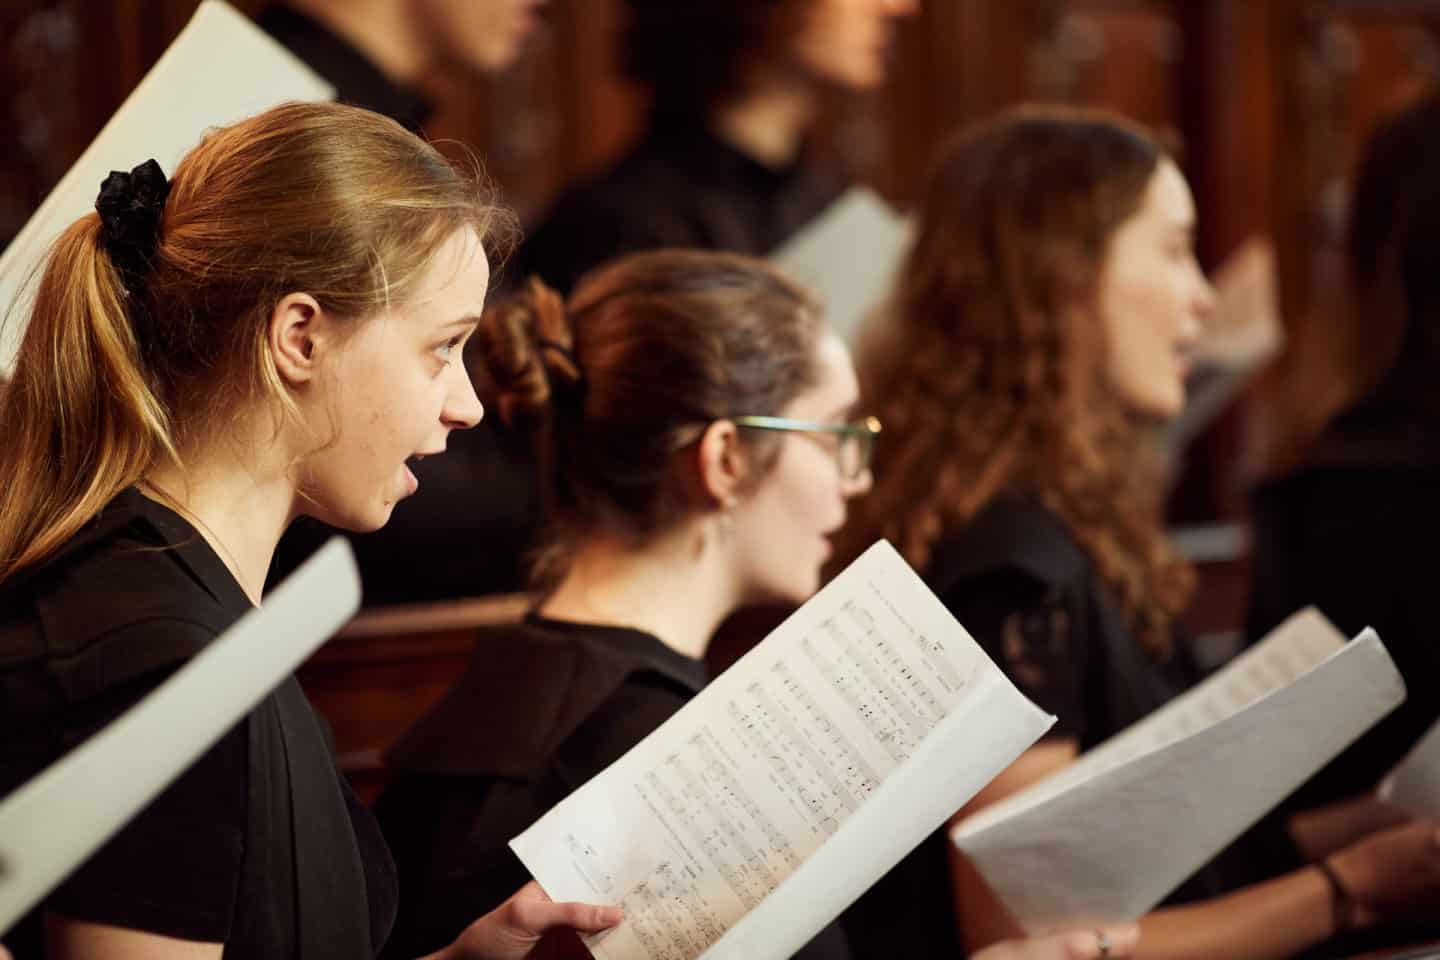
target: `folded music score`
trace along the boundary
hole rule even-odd
[[[1058,927],[1138,919],[1405,698],[1404,683],[1373,629],[1350,641],[1312,607],[1292,616],[1258,644],[1188,692],[1082,755],[1076,762],[956,825],[951,837],[981,873],[998,900],[1024,929],[1033,934]]]
[[[659,729],[511,842],[513,849],[553,898],[621,904],[627,913],[622,925],[587,940],[601,960],[688,960],[695,957],[789,957],[1041,735],[1054,721],[1016,690],[887,542],[878,543]]]

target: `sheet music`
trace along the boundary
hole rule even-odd
[[[1044,732],[1053,721],[1016,691],[887,542],[877,543],[773,633],[650,736],[513,840],[511,847],[553,898],[624,905],[627,917],[619,927],[589,939],[591,951],[603,960],[688,960],[695,957],[788,957]]]
[[[1440,817],[1440,723],[1436,723],[1382,783],[1379,790],[1379,798],[1418,816]]]
[[[769,258],[794,279],[814,289],[823,299],[829,324],[852,346],[866,319],[889,295],[913,232],[911,223],[893,210],[878,194],[866,187],[852,187]]]
[[[0,258],[0,375],[10,373],[29,315],[27,284],[55,239],[75,220],[92,210],[101,182],[111,170],[128,170],[153,157],[170,176],[183,155],[200,141],[206,129],[232,123],[286,101],[333,100],[335,89],[243,15],[218,0],[204,0],[188,24],[48,196]]]
[[[336,536],[265,598],[265,605],[250,612],[130,710],[0,802],[0,933],[1,935],[156,796],[350,618],[360,606],[360,581],[349,544]]]
[[[1002,902],[1028,931],[1137,918],[1404,699],[1404,685],[1373,630],[1348,643],[1313,607],[1296,614],[1249,651],[1185,695],[1092,750],[1064,770],[960,823],[951,834]]]
[[[1029,805],[1041,802],[1103,772],[1213,726],[1301,676],[1344,646],[1347,638],[1312,606],[1293,615],[1257,644],[1233,658],[1224,668],[1136,723],[1085,753],[1075,762],[1021,794]],[[1000,815],[985,810],[978,817]]]

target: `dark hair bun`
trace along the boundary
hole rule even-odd
[[[583,379],[573,352],[573,333],[562,296],[533,277],[524,291],[494,306],[487,311],[476,334],[477,344],[501,419],[508,425],[539,417],[548,411],[557,394],[577,389]]]

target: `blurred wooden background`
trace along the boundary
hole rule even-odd
[[[1277,243],[1284,321],[1291,330],[1312,320],[1312,307],[1333,294],[1346,179],[1359,144],[1378,120],[1440,74],[1440,0],[926,0],[922,14],[902,25],[890,86],[875,97],[833,104],[819,150],[825,164],[875,186],[900,206],[911,202],[937,143],[957,127],[1013,102],[1036,99],[1111,107],[1177,136],[1201,209],[1201,261],[1212,268],[1250,234],[1268,233]],[[548,26],[521,64],[497,78],[435,77],[434,90],[440,109],[429,133],[463,142],[478,152],[510,202],[531,223],[563,184],[603,167],[637,133],[645,98],[618,76],[615,49],[623,11],[622,0],[551,0]],[[7,137],[0,141],[0,239],[12,234],[191,15],[197,0],[5,0],[0,13],[0,77]],[[1263,414],[1251,398],[1214,426],[1192,455],[1172,512],[1183,522],[1232,518],[1242,513],[1240,448]],[[253,13],[264,0],[240,0],[239,7]]]

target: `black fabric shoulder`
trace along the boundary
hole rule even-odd
[[[354,817],[310,708],[293,677],[287,679],[114,840],[51,899],[51,908],[79,917],[196,940],[225,941],[227,957],[369,956],[372,937],[389,926],[384,889],[393,882],[379,838],[364,861]],[[21,582],[9,584],[0,609],[0,648],[4,653],[0,723],[10,736],[0,739],[0,784],[17,784],[122,712],[252,608],[243,590],[198,532],[176,513],[131,489],[122,493],[55,556]],[[371,925],[356,923],[368,907]]]
[[[528,779],[541,771],[557,748],[634,673],[648,672],[683,689],[686,682],[678,676],[665,680],[665,664],[618,651],[581,631],[565,633],[526,623],[477,630],[474,653],[461,680],[387,754],[387,764],[398,772]],[[595,628],[596,635],[611,631]]]
[[[570,293],[584,274],[601,263],[625,254],[668,246],[697,247],[707,245],[699,227],[674,204],[645,203],[645,216],[637,216],[636,206],[646,198],[658,196],[673,198],[689,192],[669,165],[659,161],[648,144],[644,144],[601,176],[573,187],[564,192],[532,235],[527,238],[516,255],[514,270],[516,280],[522,281],[533,274],[563,294]]]
[[[586,271],[620,254],[665,247],[690,247],[768,256],[840,195],[840,184],[810,166],[804,157],[783,168],[771,168],[728,143],[703,126],[688,122],[654,127],[625,157],[603,174],[564,193],[517,255],[514,269],[520,280],[532,272],[566,294]]]
[[[1000,571],[1014,571],[1049,586],[1077,585],[1088,581],[1094,566],[1058,517],[1038,504],[1017,499],[1005,498],[992,502],[961,530],[950,533],[935,546],[926,573],[932,590],[942,595],[962,581]]]
[[[164,508],[154,504],[152,517],[118,501],[90,524],[47,563],[16,584],[8,584],[0,610],[0,666],[12,669],[25,662],[38,663],[54,675],[68,703],[81,702],[146,674],[184,662],[226,629],[250,607],[239,587],[207,545],[188,527],[167,525]]]
[[[47,908],[75,918],[200,942],[224,942],[231,932],[246,841],[247,723],[242,722],[202,755],[199,760],[46,899]]]
[[[568,791],[577,788],[614,762],[667,721],[691,699],[690,694],[655,673],[631,675],[556,746],[553,757],[553,769]]]
[[[208,623],[164,617],[154,617],[128,623],[109,630],[72,654],[52,655],[48,667],[58,682],[66,700],[71,703],[83,702],[130,681],[174,668],[187,661],[213,641],[220,631]]]

